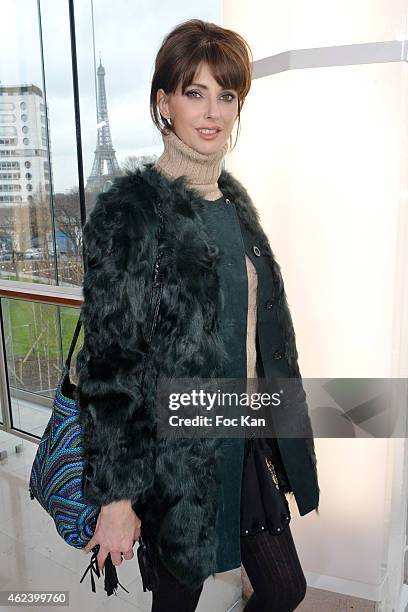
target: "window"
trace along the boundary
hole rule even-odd
[[[26,114],[22,114],[21,116],[21,120],[24,122],[26,122],[28,120],[28,116]]]
[[[16,121],[16,116],[13,114],[0,114],[0,123],[15,123]]]
[[[1,185],[0,183],[0,191],[7,192],[17,191],[21,191],[21,185],[17,184],[5,184]]]
[[[17,128],[14,126],[0,126],[0,137],[4,137],[17,136]]]
[[[26,179],[29,180],[32,178],[32,174],[30,173],[26,173],[25,176]]]
[[[27,134],[29,130],[28,126],[24,125],[22,128],[22,132],[26,134],[26,132]]]
[[[16,169],[18,170],[20,169],[20,165],[19,162],[0,162],[0,170],[12,169]]]
[[[0,180],[15,180],[20,179],[20,173],[18,172],[11,173],[11,172],[6,173],[2,172],[0,172]]]
[[[18,202],[22,202],[22,196],[17,195],[13,195],[1,196],[0,194],[0,202],[7,203]]]
[[[26,102],[24,101],[20,103],[20,109],[22,110],[26,110],[27,106]]]
[[[26,145],[30,144],[29,143],[29,139],[28,138],[24,138],[23,140],[23,144]]]
[[[26,161],[24,164],[27,169],[30,168],[31,168],[31,163],[30,161]]]

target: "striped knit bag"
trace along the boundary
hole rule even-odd
[[[78,320],[69,352],[54,398],[52,413],[38,446],[37,452],[32,466],[29,484],[30,499],[36,498],[41,505],[52,517],[59,535],[71,546],[82,549],[89,541],[93,535],[100,508],[84,501],[82,491],[83,469],[81,428],[79,422],[80,407],[73,397],[74,386],[70,381],[69,372],[72,355],[80,330],[81,322]],[[109,554],[105,562],[105,590],[109,596],[116,592],[118,584],[128,592],[118,581],[116,570]],[[92,590],[96,593],[94,575],[101,577],[96,560],[100,545],[96,545],[89,565],[81,579],[80,583],[90,569]]]

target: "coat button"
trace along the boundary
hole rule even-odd
[[[266,303],[265,306],[267,310],[269,310],[273,308],[274,303],[273,299],[269,299]]]
[[[226,204],[230,204],[231,203],[229,199],[227,198],[225,198],[225,202]]]
[[[260,250],[258,247],[259,246],[254,245],[256,246],[253,246],[253,251],[256,256],[260,256],[261,255]]]
[[[273,354],[273,358],[276,359],[281,359],[283,356],[283,352],[282,352],[278,350]]]

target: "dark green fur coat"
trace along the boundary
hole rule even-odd
[[[170,182],[149,163],[142,168],[117,179],[108,191],[100,194],[84,228],[85,266],[81,315],[84,331],[84,343],[77,357],[78,397],[81,408],[85,469],[84,492],[86,501],[99,505],[129,498],[165,564],[182,581],[193,589],[214,572],[216,564],[217,533],[215,527],[218,495],[215,473],[221,439],[155,439],[155,388],[158,378],[221,377],[225,355],[218,331],[217,315],[222,299],[217,271],[218,247],[213,244],[200,217],[202,197],[187,186],[183,176]],[[243,185],[227,171],[223,169],[218,182],[220,189],[236,206],[243,231],[255,241],[270,272],[271,286],[263,288],[274,297],[274,308],[258,331],[265,355],[278,337],[285,357],[278,362],[290,376],[300,380],[294,331],[279,266],[259,222],[258,213]],[[278,440],[282,458],[300,513],[304,514],[318,508],[319,494],[312,430],[308,438]],[[158,246],[161,252],[162,299],[156,329],[150,348],[143,390],[140,383],[152,315],[150,302],[153,272]],[[166,231],[159,245],[157,204],[160,200]],[[301,386],[294,410],[302,410],[308,419],[305,395]],[[274,376],[270,367],[267,375]]]

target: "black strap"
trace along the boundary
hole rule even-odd
[[[76,326],[71,343],[65,363],[65,369],[69,371],[70,369],[72,357],[75,347],[77,340],[79,336],[82,323],[79,316]],[[160,262],[162,253],[159,250],[159,243],[158,245],[158,250],[154,267],[153,276],[153,287],[161,286],[159,273],[160,269]],[[161,211],[161,202],[157,202],[158,210],[158,214],[160,219],[158,233],[158,239],[163,232],[164,226],[164,219],[163,215]],[[148,344],[150,345],[151,340],[154,330],[154,324],[152,327],[152,332],[150,336]],[[162,292],[160,291],[159,297],[158,306],[155,310],[156,313],[160,304],[161,296]],[[152,314],[155,316],[155,313]]]
[[[164,218],[161,209],[161,204],[158,202],[158,213],[160,220],[157,235],[158,252],[157,252],[153,275],[152,290],[152,301],[155,290],[158,289],[158,296],[157,296],[149,332],[147,339],[147,349],[145,352],[143,359],[143,366],[141,380],[141,388],[143,388],[144,379],[147,367],[147,362],[148,354],[155,329],[157,321],[163,290],[163,286],[160,275],[160,264],[162,253],[160,250],[160,239],[164,229]]]
[[[72,357],[77,340],[79,336],[82,323],[79,317],[78,319],[74,333],[71,343],[71,344],[65,363],[65,367],[69,372]]]

